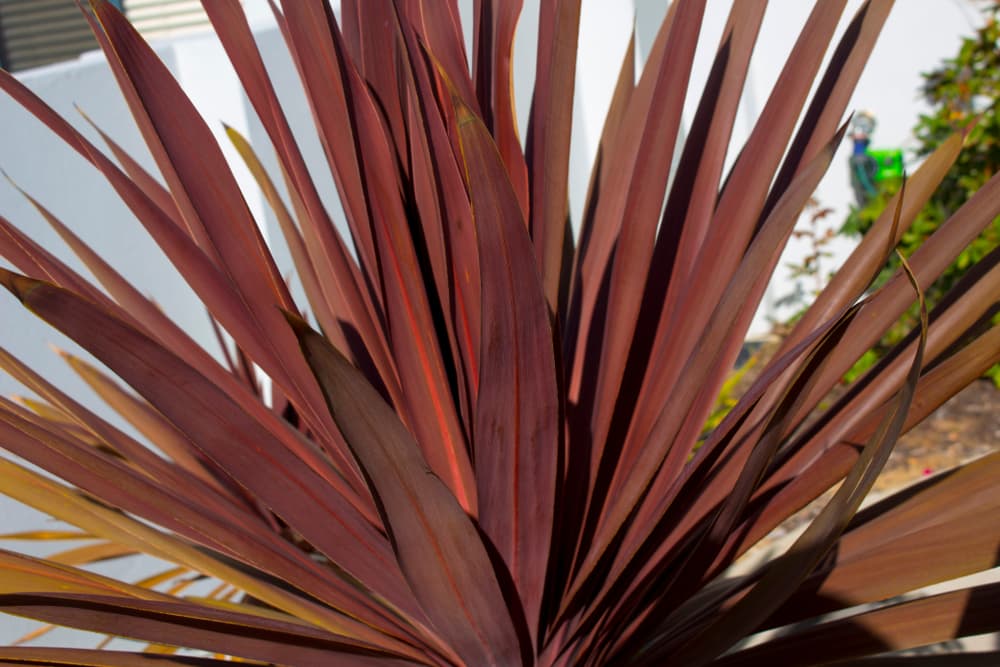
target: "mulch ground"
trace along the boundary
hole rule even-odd
[[[989,380],[978,380],[957,394],[924,420],[900,438],[869,495],[869,500],[882,497],[907,486],[923,478],[957,466],[1000,449],[1000,391]],[[764,550],[777,543],[783,543],[784,538],[802,528],[818,514],[833,495],[835,489],[831,489],[773,531],[760,545]]]
[[[988,380],[983,379],[973,382],[900,438],[869,496],[870,499],[882,497],[928,476],[944,471],[1000,449],[1000,391]],[[789,519],[764,540],[760,546],[765,548],[801,528],[819,513],[833,494],[832,489]],[[741,379],[736,389],[736,395],[742,394],[752,383],[764,367],[777,346],[773,339],[756,350],[757,362]],[[845,391],[845,386],[833,389],[827,401],[828,405]]]
[[[900,439],[876,485],[875,491],[889,491],[909,484],[923,476],[942,471],[1000,449],[1000,391],[988,380],[979,380],[964,389]]]

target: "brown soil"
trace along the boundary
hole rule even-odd
[[[979,380],[964,389],[900,439],[875,487],[875,492],[892,490],[909,484],[923,477],[955,466],[970,460],[1000,449],[1000,392],[989,381]]]
[[[879,498],[911,484],[923,478],[954,467],[1000,449],[1000,391],[989,380],[978,380],[958,393],[923,421],[900,438],[869,495],[869,499]],[[801,528],[818,515],[836,491],[834,487],[787,520],[759,545],[765,549]]]
[[[973,382],[900,438],[869,495],[869,500],[882,497],[926,477],[954,467],[1000,449],[1000,391],[990,381],[982,379]],[[773,531],[759,546],[765,548],[801,528],[818,514],[833,495],[835,487],[798,512]],[[756,351],[757,362],[741,379],[736,389],[736,395],[741,395],[753,383],[775,350],[776,342],[772,339]],[[830,403],[845,391],[845,387],[837,387],[827,399]]]
[[[899,439],[872,492],[878,495],[901,488],[921,478],[950,468],[1000,449],[1000,392],[990,380],[980,379],[969,385]],[[734,393],[738,396],[748,389],[765,367],[777,348],[777,338],[766,341],[753,355],[757,360],[739,381]],[[839,386],[833,389],[825,402],[829,405],[843,394],[847,387]]]

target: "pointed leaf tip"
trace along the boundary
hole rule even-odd
[[[8,270],[0,268],[0,283],[20,301],[25,303],[33,290],[42,284],[42,282]]]
[[[835,149],[839,146],[851,123],[854,115],[852,112],[840,127],[834,136],[834,139],[830,143]]]
[[[304,343],[304,338],[311,334],[315,333],[307,322],[302,318],[296,314],[281,308],[281,311],[299,342],[300,346]]]
[[[68,361],[72,361],[77,358],[73,355],[64,349],[58,346],[53,343],[49,342],[48,346],[51,351],[62,358]]]

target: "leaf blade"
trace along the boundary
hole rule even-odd
[[[443,482],[430,472],[416,443],[391,409],[359,373],[330,344],[300,320],[288,319],[327,397],[328,407],[369,479],[394,546],[402,571],[432,623],[460,656],[472,664],[517,664],[520,660],[519,640],[484,545],[471,521]]]
[[[503,163],[484,125],[456,98],[460,139],[477,231],[482,279],[482,312],[481,381],[475,419],[476,477],[481,496],[480,522],[509,567],[525,605],[529,626],[537,633],[551,540],[560,435],[558,389],[550,314],[529,238],[513,191],[504,175]]]

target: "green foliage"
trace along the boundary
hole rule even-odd
[[[917,158],[928,155],[957,131],[968,132],[964,148],[938,188],[902,239],[899,249],[908,257],[1000,169],[1000,14],[1000,3],[992,2],[983,9],[985,22],[973,36],[964,38],[956,56],[943,62],[938,68],[925,74],[922,95],[934,110],[922,116],[912,131],[919,143],[916,151]],[[1000,217],[997,217],[956,259],[927,291],[928,301],[933,304],[952,288],[968,269],[1000,245]],[[880,184],[880,191],[862,210],[854,210],[840,231],[853,236],[866,233],[899,188],[900,181],[890,179]],[[914,324],[916,313],[911,309],[880,343],[875,352],[867,355],[846,376],[848,382],[870,367],[899,341]],[[883,285],[898,267],[898,261],[892,258],[874,284]],[[994,366],[987,374],[1000,389],[1000,366]]]
[[[755,353],[735,369],[726,379],[721,387],[711,412],[705,422],[701,439],[703,440],[716,428],[720,425],[725,418],[738,403],[742,394],[739,390],[741,384],[746,376],[760,361]]]
[[[790,270],[789,277],[794,281],[795,287],[791,293],[779,296],[774,305],[778,307],[787,306],[796,306],[802,309],[783,324],[787,326],[795,324],[807,305],[822,292],[823,288],[830,278],[829,271],[824,270],[824,261],[834,255],[826,248],[835,236],[835,230],[827,220],[832,211],[830,207],[825,207],[814,197],[807,203],[804,214],[808,216],[809,228],[797,229],[792,233],[793,238],[804,240],[809,244],[809,252],[803,256],[800,263],[791,263],[787,265]],[[809,284],[808,288],[803,287],[804,282]]]

